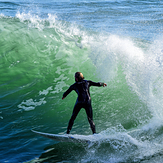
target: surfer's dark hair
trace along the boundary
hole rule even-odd
[[[78,81],[82,81],[84,78],[83,74],[81,72],[77,72],[76,71],[75,76],[78,80]]]

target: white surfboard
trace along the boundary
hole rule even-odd
[[[92,142],[96,142],[97,140],[97,136],[95,136],[99,134],[89,135],[85,136],[87,135],[79,135],[65,134],[61,135],[57,134],[46,133],[40,132],[34,130],[30,130],[33,132],[47,138],[61,142],[68,142],[81,143],[85,143],[90,144]]]

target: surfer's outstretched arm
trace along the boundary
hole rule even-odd
[[[74,85],[75,84],[71,85],[68,89],[63,95],[62,100],[65,99],[66,96],[73,90],[74,90]]]
[[[107,84],[102,82],[95,82],[88,80],[90,81],[88,81],[90,85],[88,86],[96,86],[100,87],[103,86],[103,87],[107,86]]]

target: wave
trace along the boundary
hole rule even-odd
[[[76,94],[72,93],[63,102],[61,99],[63,93],[74,81],[74,73],[77,71],[82,71],[86,79],[90,79],[94,81],[104,81],[109,85],[105,89],[91,88],[91,95],[93,100],[94,120],[97,127],[97,131],[105,137],[107,135],[108,139],[102,142],[99,141],[99,145],[93,145],[88,148],[78,145],[73,145],[73,152],[78,148],[85,152],[80,156],[75,153],[75,158],[87,162],[95,161],[104,162],[108,160],[111,162],[126,162],[129,160],[132,162],[137,162],[145,160],[150,157],[155,156],[162,151],[162,113],[162,95],[161,91],[162,85],[162,62],[162,37],[156,38],[151,42],[131,37],[116,35],[104,32],[99,33],[92,30],[84,28],[76,24],[59,20],[56,15],[49,14],[47,19],[43,19],[35,15],[27,14],[18,12],[15,18],[0,15],[0,31],[1,35],[0,42],[0,72],[1,76],[0,83],[0,87],[1,91],[0,96],[1,102],[0,119],[2,123],[1,131],[10,135],[3,138],[8,141],[20,135],[22,143],[21,148],[18,142],[14,141],[14,145],[18,146],[19,150],[33,148],[32,143],[37,140],[31,138],[34,136],[29,132],[31,128],[36,128],[43,131],[53,132],[61,134],[65,132],[72,110],[76,98]],[[86,134],[87,135],[91,133],[84,111],[82,110],[77,118],[73,127],[72,133]],[[62,151],[69,145],[63,144],[55,144],[54,154],[57,148]],[[153,149],[153,153],[148,154],[149,148]],[[48,157],[45,153],[45,159],[53,156],[48,153]],[[34,150],[40,147],[37,144]],[[41,137],[37,141],[42,142]],[[58,154],[61,160],[64,158]],[[155,143],[153,146],[150,141]],[[12,157],[14,154],[11,149]],[[140,151],[143,150],[143,155]]]

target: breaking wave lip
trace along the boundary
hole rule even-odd
[[[43,30],[46,24],[49,23],[47,24],[51,27],[53,27],[53,26],[56,22],[57,17],[56,15],[48,14],[48,18],[47,19],[43,19],[38,16],[39,15],[34,15],[29,12],[30,13],[23,13],[17,12],[16,17],[17,18],[22,22],[26,23],[26,22],[28,23],[28,27],[31,28],[36,28],[40,30]]]

